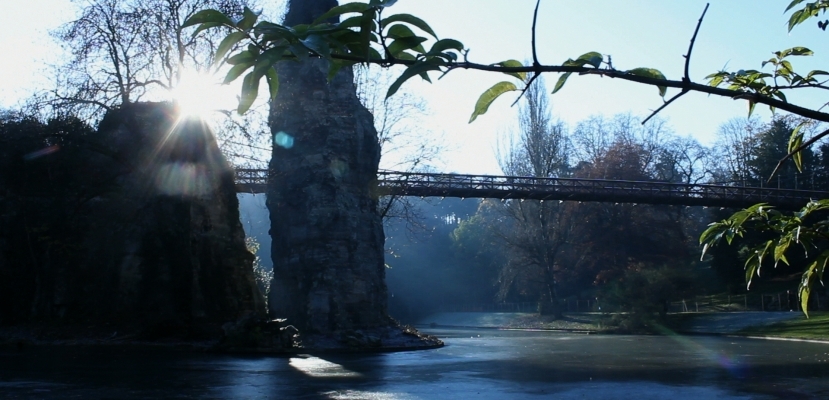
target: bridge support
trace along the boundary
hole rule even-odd
[[[311,60],[301,63],[283,63],[279,64],[280,92],[271,107],[271,126],[274,142],[267,196],[267,204],[270,211],[274,274],[269,301],[272,316],[285,318],[306,334],[336,335],[352,331],[392,326],[387,313],[387,291],[385,283],[384,235],[376,198],[372,193],[379,161],[380,151],[372,116],[358,101],[350,69],[343,69],[330,83],[327,79],[328,62],[321,60]],[[311,22],[314,16],[338,4],[335,0],[292,1],[285,21],[287,25]]]

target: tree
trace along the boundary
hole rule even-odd
[[[417,126],[417,120],[428,115],[428,108],[423,98],[407,90],[401,91],[398,96],[388,99],[384,98],[384,89],[392,82],[393,76],[388,70],[366,65],[354,69],[354,79],[358,98],[373,116],[381,152],[381,168],[402,171],[417,171],[430,170],[443,150],[443,146],[438,142],[427,142]],[[420,209],[408,197],[394,196],[384,196],[378,203],[379,211],[384,220],[395,219],[403,219],[410,233],[415,234],[424,232],[423,215],[419,214]]]
[[[688,250],[682,224],[685,219],[684,210],[672,207],[623,204],[595,204],[581,204],[577,209],[573,218],[579,222],[575,235],[580,238],[577,244],[577,252],[582,255],[582,268],[592,273],[594,282],[601,285],[619,278],[631,267],[644,265],[650,267],[673,264],[677,260],[687,261]],[[588,144],[592,150],[582,152],[596,158],[583,160],[574,173],[575,177],[596,179],[641,181],[664,180],[674,176],[672,166],[665,168],[661,157],[669,161],[674,157],[662,157],[669,152],[665,149],[674,139],[663,124],[651,122],[644,127],[629,123],[632,118],[622,115],[609,121],[595,116],[576,128],[577,141]],[[595,145],[596,141],[607,143],[604,150]]]
[[[530,283],[542,306],[540,310],[542,314],[552,314],[560,318],[558,287],[560,271],[567,267],[561,258],[568,246],[573,224],[567,212],[569,206],[560,202],[528,201],[517,201],[511,200],[501,208],[510,221],[502,228],[498,228],[499,235],[511,251],[512,255],[501,271],[501,298],[506,297],[516,282]],[[502,171],[506,176],[521,177],[550,178],[567,177],[570,171],[569,159],[570,148],[565,125],[552,119],[548,97],[541,77],[536,77],[538,84],[529,87],[519,108],[517,137],[499,157]]]
[[[85,116],[95,116],[116,106],[159,96],[158,92],[169,92],[179,83],[185,69],[204,70],[211,65],[215,46],[222,32],[210,31],[193,34],[194,29],[183,28],[182,23],[200,10],[209,7],[217,8],[230,15],[241,15],[243,3],[231,0],[158,0],[144,1],[120,0],[93,0],[83,7],[78,18],[53,32],[54,37],[65,44],[72,56],[65,64],[58,67],[55,75],[59,78],[53,93],[53,106]]]
[[[751,182],[755,182],[756,177],[752,175],[750,168],[750,162],[754,156],[754,150],[757,145],[757,134],[760,129],[760,123],[758,118],[751,117],[747,118],[734,118],[721,125],[717,133],[717,138],[714,148],[715,156],[720,160],[716,181],[747,186]]]

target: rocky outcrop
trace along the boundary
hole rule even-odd
[[[274,143],[267,202],[271,217],[272,251],[274,274],[269,301],[272,316],[286,319],[305,333],[332,335],[349,331],[392,326],[387,311],[387,295],[383,249],[384,236],[376,198],[372,193],[380,156],[380,150],[372,117],[356,96],[352,72],[348,69],[341,70],[329,83],[327,61],[311,60],[303,63],[279,63],[278,68],[280,80],[279,94],[272,104],[270,117]],[[314,17],[337,4],[336,0],[292,1],[285,21],[286,25],[312,22]]]
[[[0,282],[2,323],[33,322],[83,323],[92,326],[106,325],[140,332],[149,338],[173,335],[214,337],[221,334],[221,324],[264,311],[264,302],[254,282],[252,270],[253,255],[247,251],[239,215],[232,170],[221,153],[211,132],[199,121],[179,119],[170,103],[132,104],[106,115],[97,131],[65,138],[66,143],[27,160],[20,174],[34,174],[9,187],[0,196],[0,220],[6,242],[0,244],[0,274],[8,275],[14,283]],[[24,158],[40,150],[21,152]],[[18,174],[4,171],[6,178]]]

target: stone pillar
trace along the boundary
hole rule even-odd
[[[303,63],[280,63],[278,67],[280,83],[279,95],[271,106],[270,123],[274,140],[267,203],[270,212],[274,274],[269,301],[272,316],[286,319],[305,333],[329,335],[350,330],[389,327],[383,248],[384,235],[376,198],[372,193],[380,156],[380,150],[372,116],[357,98],[351,69],[341,70],[330,83],[327,79],[327,61],[311,60]],[[310,23],[314,17],[338,4],[335,0],[292,0],[285,24]]]

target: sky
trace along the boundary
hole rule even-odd
[[[689,42],[706,2],[698,0],[667,1],[659,0],[616,1],[612,0],[542,0],[538,18],[537,47],[541,64],[557,64],[589,51],[611,54],[616,69],[647,67],[659,69],[670,79],[681,79]],[[690,73],[692,80],[702,83],[705,76],[726,66],[730,69],[760,69],[760,63],[772,56],[772,51],[798,46],[806,46],[817,52],[816,56],[794,59],[797,70],[825,69],[828,54],[818,41],[826,38],[809,22],[788,34],[783,11],[787,2],[764,0],[712,0],[691,54]],[[510,79],[506,75],[458,70],[431,84],[414,80],[407,82],[406,87],[424,98],[431,112],[417,125],[427,140],[442,140],[446,148],[440,168],[447,172],[494,174],[500,173],[494,150],[514,129],[517,109],[510,106],[515,97],[508,94],[495,102],[488,113],[469,125],[468,120],[478,96],[496,82]],[[528,60],[531,56],[531,29],[534,0],[399,0],[387,13],[410,13],[427,21],[440,37],[461,40],[469,50],[469,62],[493,63],[509,59]],[[0,75],[0,107],[11,107],[35,89],[49,87],[47,66],[60,60],[62,49],[49,38],[48,32],[73,18],[76,5],[68,0],[26,0],[5,8],[0,18],[0,52],[5,55]],[[655,87],[593,76],[573,76],[561,91],[552,96],[553,114],[571,128],[589,116],[628,113],[644,117],[663,103]],[[747,115],[747,103],[690,92],[660,113],[678,136],[692,136],[707,146],[713,142],[719,126],[730,119]],[[788,95],[789,101],[811,107],[818,107],[824,104],[818,92]],[[550,90],[559,76],[550,73],[545,79]],[[765,119],[771,117],[767,109],[758,106],[756,113]],[[282,1],[263,1],[266,7]],[[667,99],[677,92],[669,90]]]

